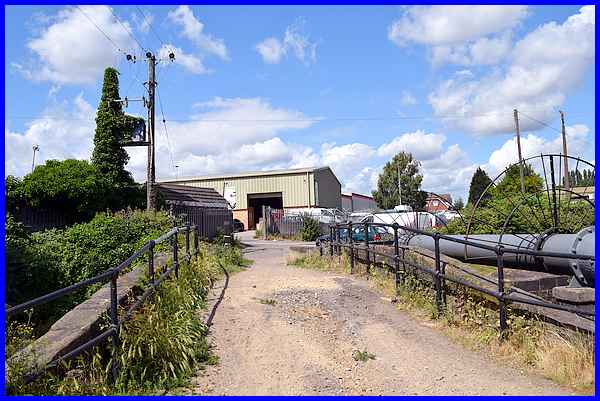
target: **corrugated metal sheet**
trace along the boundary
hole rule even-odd
[[[283,174],[279,172],[275,174],[249,175],[248,174],[217,178],[195,179],[181,179],[177,181],[178,184],[196,187],[203,187],[212,188],[222,195],[226,186],[231,185],[235,187],[236,195],[236,203],[235,210],[248,209],[247,199],[249,194],[272,193],[282,193],[283,207],[306,207],[311,206],[334,207],[341,207],[341,185],[329,168],[319,168],[317,169],[304,169],[290,170]],[[320,184],[315,184],[315,173],[325,181]],[[315,200],[315,193],[318,186],[319,196]]]
[[[173,203],[190,206],[196,206],[208,208],[213,208],[228,209],[228,202],[215,190],[212,188],[160,183],[156,185],[158,190],[168,203]]]

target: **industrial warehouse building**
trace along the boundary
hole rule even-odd
[[[234,218],[241,220],[247,229],[253,229],[262,216],[262,207],[267,206],[277,209],[324,208],[334,208],[341,209],[342,205],[341,194],[341,183],[329,167],[294,169],[253,172],[237,174],[197,177],[163,181],[161,182],[207,188],[213,188],[227,199],[233,209]]]
[[[356,193],[352,193],[350,194],[342,194],[342,210],[349,212],[374,211],[379,210],[377,204],[373,198],[369,196],[363,195]]]

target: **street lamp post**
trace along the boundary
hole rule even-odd
[[[33,172],[35,167],[35,156],[37,151],[39,151],[39,147],[36,143],[36,145],[33,145],[32,150],[33,148],[33,154],[32,163],[31,172]]]

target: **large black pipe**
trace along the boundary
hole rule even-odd
[[[550,234],[546,236],[526,234],[508,234],[500,236],[495,234],[459,235],[449,235],[449,237],[494,247],[501,244],[506,249],[549,252],[578,255],[595,256],[595,242],[594,227],[589,227],[576,234]],[[526,270],[543,271],[558,274],[574,275],[581,284],[594,286],[594,261],[523,254],[505,253],[503,257],[504,266]],[[491,250],[440,239],[440,252],[448,256],[472,263],[491,265],[497,265],[497,254]],[[415,235],[408,238],[406,245],[419,247],[431,250],[435,250],[434,239],[426,235]]]

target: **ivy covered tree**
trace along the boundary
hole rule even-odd
[[[92,161],[100,173],[115,186],[126,186],[134,183],[130,173],[124,168],[130,158],[122,145],[126,138],[130,122],[122,110],[122,103],[114,101],[120,99],[119,88],[118,71],[113,68],[107,68],[104,73],[104,78],[101,98],[96,117],[96,129],[94,139],[94,147]]]
[[[421,210],[425,205],[427,193],[420,190],[423,177],[420,171],[420,162],[413,158],[411,153],[401,152],[396,155],[384,167],[383,171],[379,176],[376,190],[371,193],[379,208],[386,209],[391,209],[395,206],[401,204],[409,205],[415,210]],[[401,195],[398,191],[398,173],[400,170],[400,177]]]
[[[492,181],[486,172],[480,167],[478,167],[473,176],[470,185],[468,200],[468,204],[474,205],[479,199],[485,190]],[[482,201],[484,202],[488,199],[484,199]]]

